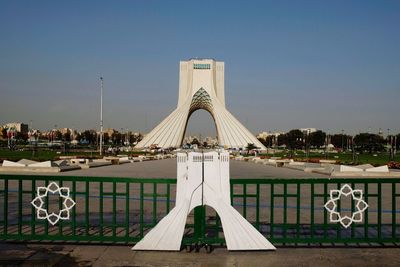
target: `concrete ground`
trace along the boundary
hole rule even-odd
[[[176,178],[176,159],[167,159],[163,160],[149,161],[121,164],[122,165],[112,165],[94,168],[75,170],[58,173],[29,173],[25,172],[21,173],[10,173],[10,174],[33,175],[48,175],[79,176],[90,176],[113,177],[125,177],[148,178]],[[249,162],[230,160],[230,170],[231,178],[299,178],[322,177],[328,177],[326,174],[307,173],[302,171],[285,168],[277,168],[273,166],[258,164],[251,162]]]
[[[0,247],[0,266],[57,266],[61,267],[68,266],[336,266],[400,266],[400,247],[357,247],[335,246],[293,247],[279,247],[275,252],[228,252],[225,247],[216,248],[208,255],[203,248],[199,253],[182,251],[178,252],[146,252],[130,251],[133,244],[125,245],[98,245],[54,243],[50,244],[32,243],[17,243],[1,242]],[[134,177],[161,178],[165,177],[176,178],[176,164],[175,159],[163,160],[110,166],[60,173],[56,175],[79,176]],[[284,178],[317,177],[328,177],[320,174],[315,174],[284,168],[278,168],[249,162],[231,161],[231,178],[264,178],[271,177]]]
[[[202,250],[198,253],[182,251],[178,252],[143,252],[131,251],[130,246],[64,245],[32,244],[10,244],[0,243],[0,266],[56,266],[60,267],[73,266],[148,266],[170,266],[174,267],[193,266],[205,267],[224,266],[246,267],[251,266],[321,266],[327,267],[348,266],[361,266],[365,267],[372,266],[400,266],[400,257],[399,248],[357,248],[351,247],[325,248],[321,247],[305,248],[279,248],[273,252],[262,251],[250,252],[229,252],[224,248],[216,248],[209,254]]]

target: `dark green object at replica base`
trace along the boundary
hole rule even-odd
[[[132,245],[142,239],[144,235],[174,207],[176,188],[176,179],[107,178],[103,177],[64,177],[12,175],[0,175],[0,239],[18,241],[57,241],[101,243],[126,243]],[[231,204],[267,238],[275,245],[318,244],[324,243],[332,245],[341,243],[352,244],[393,244],[400,241],[400,179],[383,178],[379,179],[363,179],[359,178],[347,179],[310,178],[310,179],[231,179]],[[46,186],[53,181],[70,189],[70,195],[76,203],[71,211],[69,220],[60,220],[54,227],[45,220],[37,220],[35,208],[30,203],[36,196],[36,186]],[[363,199],[370,205],[364,213],[363,222],[354,223],[346,229],[339,223],[330,223],[329,213],[323,206],[330,199],[329,190],[340,189],[344,184],[348,184],[354,189],[363,189]],[[215,211],[208,207],[195,208],[194,215],[189,215],[182,244],[216,244],[220,245],[225,243],[221,223]],[[355,210],[355,201],[351,201],[348,208],[342,207],[342,201],[338,201],[337,211],[350,213]],[[54,201],[47,197],[45,207],[55,206],[61,209],[62,201]]]

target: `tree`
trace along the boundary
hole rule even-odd
[[[28,139],[28,135],[27,133],[17,132],[16,135],[16,140],[20,140],[24,142],[26,142]]]
[[[103,133],[103,141],[105,144],[109,144],[108,143],[110,139],[109,134],[107,133]]]
[[[303,146],[303,141],[304,135],[300,130],[296,129],[290,131],[286,134],[287,136],[287,145],[289,149],[293,150],[297,149],[301,149]]]
[[[55,133],[55,140],[61,140],[62,138],[62,133],[61,132],[57,130]]]
[[[96,139],[96,133],[94,131],[86,130],[82,133],[82,137],[90,144],[94,144]]]
[[[320,130],[318,130],[309,134],[309,143],[311,146],[319,148],[324,145],[326,136],[326,133]]]
[[[286,145],[287,147],[288,142],[288,138],[287,134],[280,134],[278,137],[277,142],[278,140],[278,146],[281,146]]]
[[[71,141],[71,135],[69,131],[67,131],[63,136],[63,140],[68,142]]]
[[[376,134],[364,133],[360,133],[354,137],[354,141],[356,150],[362,153],[362,152],[366,152],[366,151],[370,153],[384,150],[384,145],[385,141],[382,136],[380,136]]]
[[[267,147],[268,145],[266,139],[262,138],[257,138],[263,145]]]
[[[270,136],[267,136],[265,140],[265,144],[264,144],[265,146],[272,147],[274,138],[276,137],[272,135],[268,135]]]
[[[3,138],[3,139],[7,139],[7,129],[5,128],[3,128],[1,133]]]
[[[200,143],[198,140],[198,139],[194,138],[191,143],[193,145],[198,145],[199,147]]]
[[[119,145],[121,142],[121,134],[117,132],[114,132],[111,137],[113,145]]]
[[[350,137],[348,135],[340,134],[333,134],[335,135],[331,136],[331,144],[336,148],[345,148],[346,144],[346,140]]]
[[[249,151],[258,148],[252,143],[248,143],[247,147],[246,148],[249,154]]]

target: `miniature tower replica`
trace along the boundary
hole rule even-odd
[[[250,143],[261,149],[266,149],[264,145],[226,109],[225,104],[224,77],[224,63],[210,59],[192,59],[192,60],[180,62],[179,96],[177,108],[137,144],[136,148],[150,147],[152,144],[162,148],[181,147],[188,120],[193,112],[199,109],[203,109],[209,112],[214,120],[217,132],[219,145],[228,148],[244,148]]]
[[[238,211],[231,206],[230,199],[229,166],[229,153],[225,152],[210,152],[206,153],[191,152],[177,154],[177,184],[176,205],[167,216],[162,219],[145,237],[132,248],[134,250],[161,250],[176,251],[180,250],[183,235],[188,214],[197,206],[207,205],[215,209],[220,217],[228,250],[275,250],[274,246],[245,219],[241,215]]]

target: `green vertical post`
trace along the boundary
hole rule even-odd
[[[350,227],[351,227],[351,238],[354,238],[355,236],[355,223],[353,222]],[[351,214],[354,214],[355,207],[355,203],[354,205],[355,200],[353,199],[352,198],[351,205]],[[351,187],[354,191],[355,187],[355,183],[351,183]]]
[[[396,183],[392,183],[391,185],[392,189],[392,238],[396,238]]]
[[[100,224],[100,237],[103,237],[104,231],[103,227],[104,225],[104,221],[103,204],[104,200],[103,193],[103,183],[101,180],[99,187],[99,194],[100,196],[99,203],[100,201],[99,206]]]
[[[34,206],[32,204],[31,207],[31,235],[35,235],[36,221],[36,210]],[[32,201],[36,196],[36,180],[32,180],[31,187],[31,195]]]
[[[272,182],[270,185],[270,235],[272,239],[274,235],[274,229],[273,231],[274,225],[274,185]]]
[[[311,183],[311,207],[310,214],[311,230],[311,237],[314,238],[314,208],[315,210],[314,203],[314,196],[315,184],[313,183]]]
[[[144,207],[144,201],[143,197],[144,193],[144,186],[142,181],[140,184],[140,209],[139,214],[140,214],[139,218],[140,224],[140,237],[143,238],[144,218],[143,219]]]
[[[6,178],[4,182],[4,216],[4,229],[3,231],[5,236],[7,236],[8,226],[8,179]]]
[[[247,219],[247,184],[242,184],[243,188],[243,217]]]
[[[75,236],[76,234],[76,206],[78,205],[74,205],[73,210],[72,227],[72,235]],[[74,201],[77,202],[76,195],[76,181],[73,181],[72,184],[72,192]]]
[[[126,227],[125,237],[128,238],[129,234],[129,209],[130,205],[129,200],[130,202],[129,193],[129,184],[127,181],[125,185],[126,185],[125,199],[126,203],[125,210],[125,229]]]
[[[87,237],[89,234],[89,183],[90,182],[86,181],[85,186],[85,230]]]
[[[152,218],[152,222],[153,226],[155,226],[157,222],[157,183],[153,183],[153,205]]]
[[[364,238],[367,239],[368,239],[369,235],[369,222],[368,209],[366,209],[364,213],[365,218],[364,219]],[[366,183],[364,183],[364,199],[367,204],[368,202],[369,191],[368,189],[369,185],[366,181]]]
[[[22,210],[22,195],[23,191],[22,184],[22,179],[18,180],[18,235],[21,239],[22,237],[22,215],[23,217]]]
[[[48,235],[48,231],[49,223],[47,219],[45,222],[44,231],[45,229],[45,235]],[[45,200],[45,209],[48,210],[48,195]],[[46,178],[45,183],[45,187],[48,187],[49,183],[49,182]]]
[[[382,230],[382,196],[381,183],[378,183],[378,202],[378,236],[379,240],[381,238]]]
[[[112,235],[115,239],[116,235],[116,203],[116,183],[114,180],[112,184],[113,186],[113,204],[112,211],[113,209],[112,222]]]
[[[283,195],[284,201],[283,218],[283,227],[284,227],[283,231],[283,235],[286,240],[287,234],[287,183],[285,183],[283,184],[284,188],[284,192]]]
[[[168,214],[170,210],[170,184],[166,184],[167,189],[166,192],[167,190],[166,194],[167,196],[166,203],[166,214]]]
[[[197,242],[201,241],[204,239],[205,235],[205,206],[199,206],[194,208],[194,236]]]
[[[337,239],[340,240],[341,238],[341,225],[338,221],[337,226]],[[340,213],[341,213],[341,201],[340,198],[337,202],[337,209],[336,211]],[[337,190],[340,190],[341,188],[341,183],[337,183]]]
[[[260,195],[259,197],[260,193],[260,184],[256,184],[256,227],[259,231],[260,227]]]
[[[301,194],[300,190],[301,188],[301,184],[299,183],[297,183],[297,190],[296,197],[297,195],[296,201],[297,199],[296,208],[296,238],[299,239],[300,235],[300,218],[301,204],[300,200]]]
[[[325,225],[324,232],[324,236],[325,240],[327,237],[327,233],[328,231],[327,226],[328,228],[327,216],[327,212],[326,208],[323,209],[324,215],[324,227]],[[325,181],[324,186],[324,203],[327,203],[328,192],[327,188],[327,184]]]
[[[63,221],[61,220],[59,220],[58,225],[58,233],[61,237],[63,234]],[[60,196],[58,200],[59,206],[59,210],[62,210],[63,206],[62,208],[62,202],[63,202],[61,197]],[[63,187],[63,181],[61,180],[59,180],[59,186],[62,187]]]
[[[230,187],[230,194],[231,204],[233,207],[233,202],[234,188],[233,184],[231,182]]]

